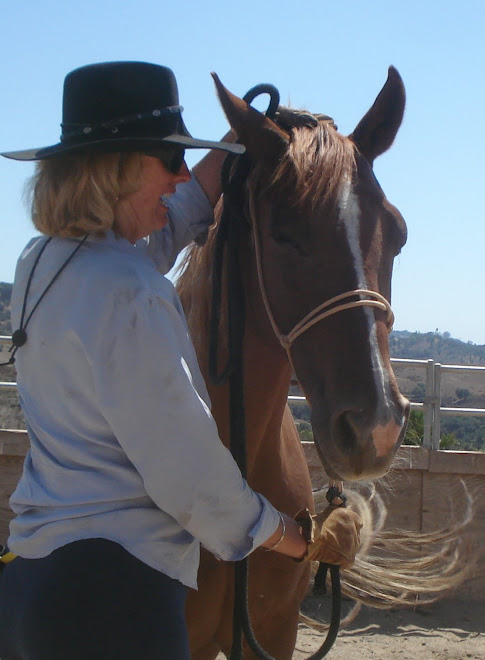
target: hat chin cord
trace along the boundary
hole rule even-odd
[[[27,300],[32,280],[39,261],[47,246],[51,241],[53,237],[48,238],[40,250],[35,260],[30,272],[24,296],[21,315],[20,327],[12,333],[12,344],[9,350],[11,354],[10,359],[4,363],[0,363],[0,366],[13,365],[15,362],[15,355],[18,349],[24,345],[27,341],[28,337],[26,332],[26,328],[35,311],[51,287],[61,274],[65,268],[88,238],[88,234],[86,234],[57,271],[37,301],[24,323]]]

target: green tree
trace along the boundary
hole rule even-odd
[[[303,429],[301,430],[299,429],[300,440],[302,441],[313,442],[313,433],[311,429]]]
[[[420,446],[423,444],[424,432],[424,414],[419,410],[412,410],[410,413],[406,434],[404,440],[404,444],[411,445]]]
[[[471,394],[470,390],[465,388],[457,388],[455,391],[457,399],[460,401],[463,401],[469,398],[470,398]]]
[[[460,445],[455,436],[454,433],[444,433],[441,438],[439,448],[442,450],[448,450],[459,449]]]

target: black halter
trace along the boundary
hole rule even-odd
[[[209,360],[209,377],[216,386],[229,381],[230,433],[230,449],[243,477],[247,478],[245,406],[244,397],[243,344],[245,324],[244,288],[239,265],[239,240],[241,228],[248,224],[244,212],[244,186],[252,165],[249,154],[238,155],[227,155],[221,173],[223,197],[223,209],[216,240],[212,278],[212,295],[210,319]],[[243,635],[252,651],[262,660],[274,660],[260,645],[255,637],[250,621],[248,603],[248,561],[246,557],[234,564],[235,576],[233,622],[233,637],[230,660],[241,660],[243,656]],[[315,580],[315,594],[324,594],[327,571],[330,567],[332,590],[332,608],[331,621],[327,636],[321,648],[306,660],[320,660],[328,653],[338,634],[341,611],[341,587],[338,567],[321,563]],[[227,274],[228,342],[228,360],[221,372],[218,367],[218,334],[222,295],[222,277],[224,258],[226,251]],[[270,95],[270,102],[266,114],[270,119],[274,117],[279,105],[279,92],[273,85],[261,84],[248,91],[243,100],[249,103],[260,94],[266,93]]]

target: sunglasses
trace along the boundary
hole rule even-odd
[[[178,145],[171,145],[167,144],[162,147],[144,152],[147,156],[156,158],[161,161],[164,166],[173,174],[178,174],[182,168],[185,160],[185,149]]]

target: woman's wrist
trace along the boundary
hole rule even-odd
[[[272,551],[277,549],[281,545],[285,538],[286,532],[286,523],[284,518],[282,514],[278,512],[280,520],[280,523],[275,533],[280,532],[279,538],[273,543],[273,539],[274,535],[268,539],[266,543],[262,545],[262,549],[266,551]]]
[[[307,550],[307,543],[302,534],[301,526],[294,519],[279,512],[280,519],[280,523],[276,531],[262,544],[261,549],[268,551],[274,551],[298,559],[303,559]]]
[[[227,155],[226,151],[216,150],[212,150],[192,168],[192,173],[196,178],[206,195],[213,208],[219,199],[222,193],[220,178],[221,168],[224,161]],[[232,143],[237,140],[237,136],[235,132],[231,130],[222,138],[222,141]]]

